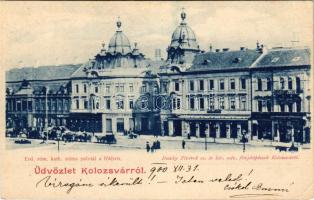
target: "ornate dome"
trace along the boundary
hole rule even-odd
[[[111,39],[109,45],[108,52],[112,53],[113,54],[119,53],[124,54],[130,53],[131,51],[131,46],[129,40],[126,35],[122,32],[121,26],[122,24],[120,20],[118,20],[117,23],[117,30],[116,32]]]
[[[185,21],[186,17],[186,12],[185,14],[184,9],[181,13],[181,18],[182,20],[180,24],[175,30],[172,35],[172,37],[170,47],[175,47],[173,48],[180,47],[186,49],[199,49],[194,31],[189,27]]]

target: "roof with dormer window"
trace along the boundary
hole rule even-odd
[[[308,48],[274,48],[276,49],[271,49],[258,61],[254,67],[258,68],[269,67],[291,66],[301,66],[310,65],[310,49]]]

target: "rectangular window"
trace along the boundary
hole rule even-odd
[[[105,88],[107,94],[111,93],[110,92],[110,85],[108,83],[106,86],[106,90]]]
[[[174,86],[175,88],[174,87],[175,91],[179,91],[180,89],[180,85],[179,81],[175,81],[174,85],[175,84]]]
[[[181,99],[179,98],[174,98],[172,101],[172,106],[173,110],[179,109],[177,110],[179,110],[181,106]]]
[[[159,93],[158,86],[156,83],[153,88],[154,94],[158,94]]]
[[[95,93],[98,93],[98,86],[95,86]]]
[[[214,90],[214,80],[209,80],[209,90]]]
[[[84,109],[88,109],[88,100],[84,100]]]
[[[214,99],[212,96],[209,101],[210,108],[209,106],[210,110],[214,110],[215,108],[214,103]]]
[[[112,133],[112,119],[106,119],[106,133]]]
[[[62,111],[63,107],[63,103],[62,100],[58,100],[58,110],[61,111]]]
[[[22,102],[22,111],[27,111],[27,102],[28,101],[24,100]]]
[[[200,100],[199,104],[200,102],[200,110],[204,110],[204,106],[205,108],[204,103],[204,98],[203,97],[198,100]]]
[[[291,77],[289,77],[288,80],[288,89],[291,90],[293,89],[293,81]]]
[[[199,90],[202,91],[204,90],[204,80],[199,80]]]
[[[84,93],[87,93],[87,87],[85,83],[84,86]]]
[[[119,110],[124,109],[124,101],[121,99],[120,99],[116,101],[116,105],[117,109],[121,109]]]
[[[76,109],[79,109],[79,100],[77,98],[76,103]]]
[[[268,101],[266,102],[267,112],[271,112],[272,110],[272,105],[271,101]]]
[[[124,85],[120,85],[120,92],[124,92]]]
[[[180,109],[181,107],[181,99],[179,98],[177,98],[177,109]]]
[[[247,99],[243,98],[241,100],[241,108],[242,110],[246,110],[246,100]]]
[[[64,103],[64,109],[65,111],[69,111],[69,100],[65,100]]]
[[[231,90],[235,90],[235,79],[230,79],[230,88]]]
[[[224,97],[220,97],[220,102],[219,100],[220,105],[220,109],[223,110],[225,107]]]
[[[175,110],[176,110],[176,99],[174,97],[172,100],[172,109]]]
[[[262,91],[262,79],[257,79],[258,88],[257,89],[258,91]]]
[[[167,93],[168,91],[168,84],[165,82],[163,82],[162,85],[162,91],[163,93]]]
[[[115,88],[116,92],[117,92],[121,91],[118,89],[120,89],[118,84],[117,86],[116,84]]]
[[[224,90],[224,79],[221,79],[220,82],[220,90]]]
[[[32,101],[28,101],[28,111],[32,111],[33,107],[32,109]]]
[[[246,89],[246,80],[247,79],[243,78],[241,80],[241,89],[244,89],[242,90]]]
[[[263,107],[263,103],[260,99],[258,102],[258,112],[262,112]]]
[[[194,91],[194,80],[191,80],[190,83],[190,91]]]
[[[190,98],[190,109],[193,110],[194,110],[195,106],[194,108],[194,102],[195,104],[194,98]]]
[[[132,92],[134,91],[133,83],[130,83],[129,86],[129,91]]]
[[[283,104],[280,105],[280,110],[281,112],[285,112],[285,105]]]
[[[230,100],[230,110],[235,110],[236,106],[235,108],[235,99],[233,96]]]
[[[110,99],[106,99],[105,102],[105,106],[107,107],[104,107],[108,110],[112,109],[111,108],[111,103]]]
[[[76,84],[76,93],[79,93],[79,86],[80,85]]]
[[[267,78],[267,89],[269,92],[272,88],[272,82],[270,78]]]
[[[301,81],[299,77],[296,77],[296,90],[298,93],[301,92]]]
[[[147,92],[147,89],[146,84],[143,84],[141,88],[141,92],[143,93]]]
[[[129,109],[133,109],[133,100],[129,100]]]

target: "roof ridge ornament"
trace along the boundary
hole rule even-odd
[[[121,27],[122,25],[122,23],[120,19],[120,17],[119,15],[116,23],[117,27],[117,31],[122,31]]]
[[[186,9],[183,7],[181,13],[181,20],[182,18],[181,24],[186,24],[185,20],[186,18],[186,14],[184,10]]]

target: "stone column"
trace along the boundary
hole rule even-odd
[[[106,115],[104,114],[102,114],[102,123],[101,121],[102,125],[102,133],[105,134],[106,134]]]
[[[250,120],[248,120],[248,129],[247,133],[248,137],[248,141],[250,141],[252,138],[252,121]]]
[[[185,121],[182,121],[183,131],[183,135],[181,136],[186,137],[187,137],[187,136],[190,132],[190,126],[189,122]]]
[[[241,139],[242,137],[242,133],[241,124],[237,124],[237,138]]]
[[[226,137],[229,138],[230,138],[231,132],[231,128],[230,123],[226,123]]]
[[[200,137],[200,124],[198,123],[196,123],[196,137]]]
[[[207,127],[207,128],[205,132],[207,138],[208,137],[210,136],[210,126],[209,121],[208,124],[207,122],[205,126]]]
[[[173,128],[173,122],[174,121],[170,120],[168,121],[169,135],[169,136],[173,136],[174,133]]]
[[[117,133],[117,121],[115,117],[113,117],[112,120],[112,133],[115,134]]]
[[[125,116],[127,117],[124,117],[124,129],[128,131],[129,131],[130,127],[129,122],[129,116]]]

